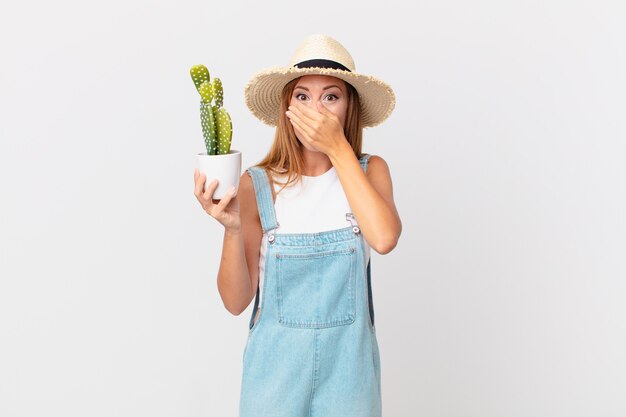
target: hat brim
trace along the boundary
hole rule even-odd
[[[395,106],[395,95],[391,87],[383,81],[373,76],[329,68],[312,67],[308,68],[286,67],[273,67],[257,73],[249,80],[244,90],[246,105],[255,116],[267,125],[277,126],[280,101],[280,97],[283,87],[292,80],[304,75],[316,74],[333,76],[341,79],[352,85],[358,91],[362,111],[361,115],[363,127],[372,127],[378,125],[388,118]]]

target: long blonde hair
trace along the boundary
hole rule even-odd
[[[291,96],[299,79],[298,77],[288,83],[282,90],[278,120],[272,145],[268,153],[257,165],[265,170],[273,181],[274,174],[287,175],[287,182],[280,188],[279,192],[290,184],[301,179],[304,165],[302,145],[296,136],[294,129],[285,113],[290,103]],[[362,136],[361,110],[358,92],[350,83],[344,82],[346,87],[348,104],[346,114],[344,133],[357,158],[361,158]]]

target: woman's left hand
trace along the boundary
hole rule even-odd
[[[346,139],[339,118],[318,101],[314,109],[297,102],[291,105],[286,113],[299,139],[305,142],[315,149],[328,155],[341,145]]]

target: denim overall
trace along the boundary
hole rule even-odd
[[[243,370],[239,409],[240,417],[378,417],[382,416],[379,353],[375,329],[370,274],[370,263],[365,267],[363,236],[351,213],[345,218],[352,224],[343,228],[315,233],[275,233],[279,226],[275,213],[271,187],[266,171],[258,167],[252,167],[247,170],[252,177],[263,233],[268,233],[262,303],[258,320],[254,322],[259,302],[258,287],[249,327],[249,333],[243,353]],[[363,171],[367,169],[368,154],[364,154],[360,161]]]

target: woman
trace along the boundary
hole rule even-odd
[[[393,200],[390,172],[384,159],[361,153],[362,128],[379,124],[388,117],[395,105],[395,95],[387,84],[371,76],[356,73],[354,63],[349,53],[339,42],[325,35],[311,35],[300,44],[288,67],[265,70],[254,75],[246,87],[246,102],[252,113],[265,123],[277,127],[273,144],[266,158],[242,174],[239,187],[220,201],[210,199],[217,185],[215,180],[202,192],[206,178],[195,172],[195,194],[205,211],[225,226],[222,256],[218,276],[218,288],[225,307],[237,316],[255,299],[243,361],[243,373],[240,402],[240,416],[270,417],[331,416],[372,417],[381,415],[380,361],[375,329],[370,276],[370,248],[381,254],[389,253],[396,245],[401,232],[401,222]]]

